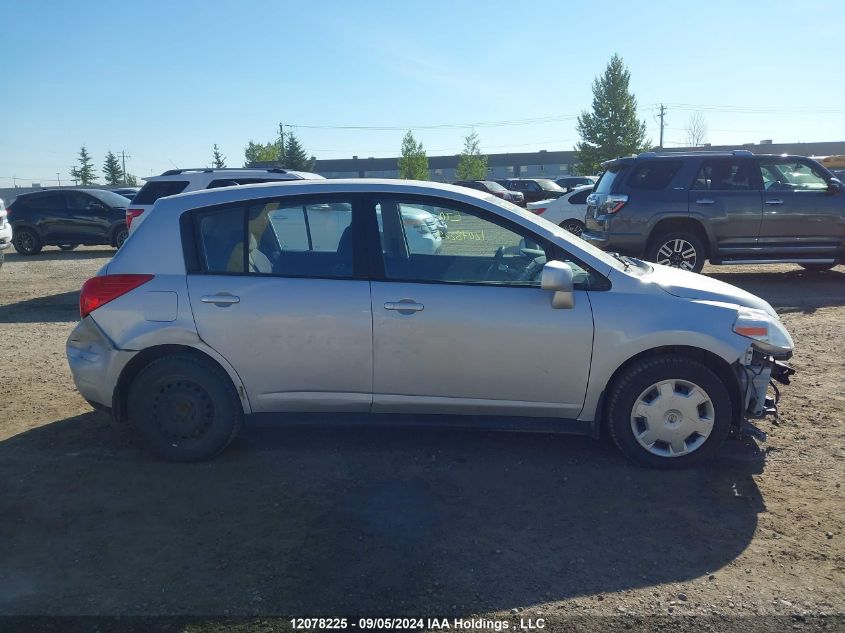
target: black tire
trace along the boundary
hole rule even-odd
[[[810,272],[823,272],[834,268],[835,264],[799,264],[801,267]]]
[[[113,231],[112,240],[112,246],[119,249],[128,237],[129,232],[128,228],[124,226],[116,229]]]
[[[626,457],[639,464],[660,469],[684,468],[712,457],[718,450],[730,432],[732,416],[731,400],[726,387],[716,374],[699,362],[682,356],[662,355],[645,359],[625,369],[609,389],[607,403],[607,427],[614,442]],[[646,390],[662,381],[677,382],[676,384],[691,383],[703,391],[709,399],[703,417],[712,419],[712,425],[707,436],[690,434],[685,441],[691,441],[694,447],[688,454],[669,455],[656,453],[669,451],[669,442],[653,442],[651,452],[637,440],[634,428],[639,428],[643,421],[634,415],[634,408]],[[665,431],[676,419],[667,417],[660,420],[661,431]]]
[[[5,254],[4,252],[0,252],[0,267],[1,269],[5,260]]]
[[[42,250],[43,245],[41,240],[37,233],[32,229],[25,227],[15,230],[13,240],[13,246],[18,253],[26,256],[38,254]]]
[[[188,354],[176,354],[154,360],[140,371],[130,386],[127,401],[128,420],[152,454],[164,460],[175,462],[194,462],[209,459],[223,451],[238,434],[243,424],[243,409],[231,380],[219,366],[205,358]]]
[[[705,262],[706,254],[704,243],[695,233],[683,231],[655,235],[650,241],[646,254],[646,259],[651,262],[658,263],[698,273],[702,270]],[[690,248],[695,250],[691,258],[686,256]]]
[[[584,223],[578,220],[574,219],[568,219],[561,222],[559,226],[564,229],[573,234],[580,237],[585,227]]]
[[[78,244],[61,244],[57,246],[63,251],[71,251],[78,247],[80,245]]]

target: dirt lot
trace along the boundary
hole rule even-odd
[[[732,441],[714,463],[700,469],[667,473],[630,467],[609,444],[576,437],[434,430],[250,427],[218,461],[197,465],[171,465],[154,461],[111,430],[107,416],[93,412],[75,391],[64,359],[64,342],[76,319],[77,290],[113,253],[92,248],[65,254],[51,248],[29,259],[8,255],[0,279],[0,615],[186,615],[209,621],[244,615],[255,630],[272,630],[285,622],[272,616],[471,616],[546,619],[546,629],[662,626],[669,630],[841,629],[845,624],[845,516],[841,483],[845,472],[845,269],[812,275],[796,267],[708,268],[705,272],[759,294],[775,305],[795,338],[797,377],[783,391],[782,418],[760,451],[752,441]]]

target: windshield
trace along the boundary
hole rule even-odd
[[[490,193],[491,192],[507,192],[508,190],[500,184],[492,181],[483,181]]]
[[[544,179],[538,179],[536,181],[544,191],[559,192],[565,192],[562,188],[554,182],[550,180]]]
[[[100,190],[90,191],[89,193],[103,202],[108,206],[120,208],[127,207],[130,201],[128,197],[110,191]]]
[[[630,268],[623,261],[610,255],[576,236],[552,222],[534,214],[529,211],[506,200],[490,195],[483,198],[488,202],[512,212],[529,221],[555,233],[556,236],[562,239],[575,248],[590,255],[605,264],[617,270],[625,270]]]

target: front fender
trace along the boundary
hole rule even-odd
[[[595,323],[593,358],[584,406],[579,420],[595,420],[600,399],[617,369],[634,356],[658,348],[676,346],[706,350],[732,364],[743,356],[748,347],[748,339],[733,333],[732,327],[736,317],[737,306],[729,304],[676,298],[661,292],[648,294],[619,292],[615,289],[610,292],[591,292],[590,297]]]

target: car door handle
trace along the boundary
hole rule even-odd
[[[696,204],[699,205],[711,205],[715,204],[715,200],[714,199],[706,198],[702,198],[697,200],[696,199]]]
[[[783,200],[779,199],[768,199],[770,200],[765,200],[765,204],[768,205],[780,205],[784,204]]]
[[[410,314],[424,310],[424,305],[409,299],[403,299],[397,302],[384,302],[384,309],[388,310],[397,311],[401,314]]]
[[[201,297],[201,302],[213,304],[220,306],[230,305],[239,303],[240,297],[228,294],[217,294],[215,295],[205,295]]]

